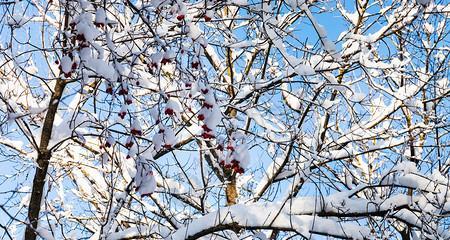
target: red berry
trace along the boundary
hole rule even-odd
[[[201,92],[204,94],[206,94],[210,91],[207,89],[201,89]]]
[[[118,93],[120,95],[124,95],[128,94],[128,90],[127,89],[121,88]]]
[[[131,129],[131,134],[134,135],[141,136],[142,135],[142,131],[135,129]]]
[[[113,88],[109,86],[108,88],[107,86],[106,93],[111,94],[113,93]]]
[[[207,132],[211,132],[213,130],[211,129],[210,129],[206,124],[202,126],[203,130]]]
[[[191,68],[198,69],[199,63],[200,62],[192,62],[191,66],[193,67]]]
[[[210,22],[211,21],[211,17],[207,16],[206,14],[204,17],[205,22]]]
[[[203,132],[201,136],[202,138],[206,139],[210,139],[214,138],[214,135],[210,134],[212,133],[207,132]]]
[[[86,39],[83,34],[78,34],[76,37],[77,40],[81,42],[87,41],[86,40]]]
[[[185,17],[185,16],[181,14],[182,15],[178,15],[177,18],[177,20],[182,21]]]
[[[198,116],[198,120],[202,121],[206,118],[205,117],[203,114],[201,114],[199,115]]]
[[[126,143],[125,146],[128,150],[129,149],[134,145],[134,142],[132,141],[130,141]]]
[[[210,104],[209,104],[206,102],[204,102],[203,107],[208,108],[206,109],[210,109],[214,106]]]
[[[165,144],[163,147],[167,149],[171,149],[172,147],[173,146],[169,144]]]
[[[165,114],[171,116],[175,113],[174,112],[173,109],[169,108],[168,107],[165,111]]]

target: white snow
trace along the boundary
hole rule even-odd
[[[66,55],[61,58],[61,68],[64,73],[68,73],[71,72],[72,68],[72,61],[70,57]]]
[[[247,109],[245,112],[249,118],[253,119],[257,124],[266,129],[270,131],[277,132],[284,132],[279,127],[275,126],[265,119],[265,117],[255,108],[249,108],[251,109]]]
[[[135,179],[136,190],[143,196],[148,195],[154,192],[156,188],[156,182],[153,171],[151,167],[148,163],[143,160],[139,158],[136,162],[136,170],[137,168]]]
[[[106,23],[106,13],[104,9],[102,8],[98,8],[95,15],[95,23],[99,23],[104,24]]]
[[[25,23],[29,21],[30,20],[26,17],[20,14],[15,14],[8,16],[7,21],[8,25],[18,28],[18,27],[22,27]]]

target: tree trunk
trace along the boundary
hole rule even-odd
[[[236,200],[238,195],[237,192],[236,183],[236,179],[235,175],[234,175],[230,177],[230,181],[231,182],[227,183],[226,189],[226,193],[227,205],[230,206],[236,204],[237,202]]]
[[[28,219],[30,224],[27,227],[25,233],[25,240],[36,240],[36,234],[35,229],[37,228],[43,193],[46,176],[49,165],[49,161],[51,157],[51,153],[48,149],[48,145],[51,138],[54,120],[61,97],[64,90],[65,84],[64,80],[57,80],[54,91],[50,99],[49,105],[43,125],[40,143],[38,151],[37,164],[36,172],[34,176],[32,191],[30,201],[28,208]]]

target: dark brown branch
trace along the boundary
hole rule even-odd
[[[36,160],[37,164],[36,170],[33,181],[33,186],[28,211],[28,219],[32,227],[27,226],[25,233],[25,240],[35,240],[36,236],[35,229],[37,228],[39,215],[40,212],[44,186],[50,158],[51,158],[51,153],[48,149],[48,145],[50,141],[52,133],[54,120],[63,91],[66,83],[62,80],[57,80],[53,93],[50,99],[49,105],[43,125],[40,143],[38,152],[38,156]]]

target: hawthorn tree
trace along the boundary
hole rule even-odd
[[[325,237],[349,239],[449,239],[450,215],[449,171],[450,89],[448,80],[450,4],[445,0],[362,0],[348,1],[280,0],[234,0],[222,1],[142,0],[15,1],[1,0],[0,5],[0,160],[0,231],[2,239],[242,239],[279,239]]]

